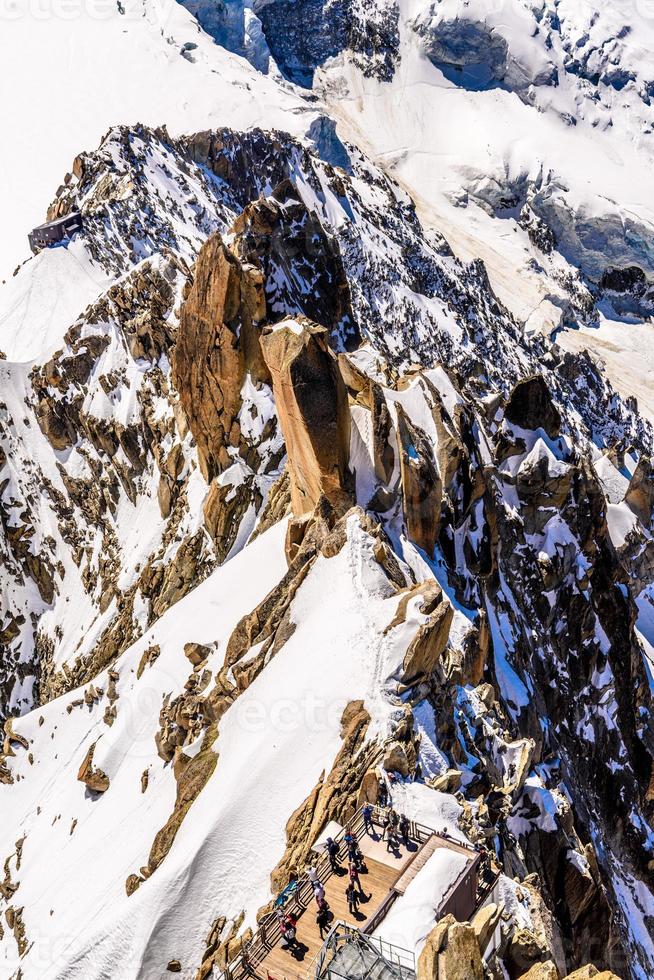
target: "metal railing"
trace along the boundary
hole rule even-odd
[[[350,944],[372,951],[377,960],[382,960],[387,964],[400,980],[415,980],[415,954],[411,951],[398,946],[380,938],[370,936],[340,920],[334,924],[323,945],[307,970],[306,980],[320,980],[321,977],[334,975],[339,977],[343,976],[338,967],[334,969],[332,965],[342,950]]]
[[[222,976],[225,980],[240,980],[244,977],[253,975],[270,950],[280,942],[282,936],[279,910],[283,909],[285,915],[290,914],[299,917],[307,908],[314,897],[313,883],[306,872],[281,892],[276,901],[276,910],[267,914],[259,921],[258,928],[250,941],[244,944],[241,950],[226,966]],[[435,835],[471,853],[478,860],[479,854],[477,850],[461,842],[444,831],[437,832],[420,822],[409,821],[409,838],[421,846]],[[339,861],[347,855],[345,836],[350,833],[357,841],[365,835],[365,827],[362,805],[333,839],[339,844]],[[383,919],[398,894],[391,888],[384,900],[369,919],[363,931],[367,939]],[[319,880],[324,883],[332,876],[333,870],[328,854],[324,852],[315,859],[314,864]],[[378,827],[382,827],[389,807],[372,806],[372,823]]]
[[[388,962],[399,967],[404,975],[409,972],[415,975],[416,969],[416,961],[414,952],[399,946],[381,938],[382,937],[367,936],[368,941],[379,949],[380,955]]]
[[[242,950],[226,967],[224,973],[225,980],[238,980],[242,977],[250,974],[262,961],[268,953],[282,938],[280,918],[277,910],[269,913],[260,920],[258,929],[249,943],[245,944]],[[284,908],[284,913],[298,916],[304,912],[314,897],[313,883],[306,872],[282,892],[276,901],[277,909]],[[362,806],[334,838],[339,845],[338,860],[346,856],[347,850],[344,838],[349,833],[358,840],[365,832]],[[333,873],[329,856],[324,852],[316,858],[314,864],[319,880],[325,883]],[[376,819],[373,812],[373,821],[379,823]]]

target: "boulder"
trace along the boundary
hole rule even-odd
[[[491,903],[482,907],[474,916],[471,923],[476,935],[482,957],[501,919],[504,906],[495,903]]]
[[[436,924],[428,936],[419,957],[417,965],[417,980],[438,980],[438,957],[446,942],[449,928],[456,922],[452,914],[448,914]]]
[[[143,882],[143,880],[139,875],[135,874],[130,874],[126,880],[125,884],[125,888],[127,896],[130,897],[140,886]]]
[[[291,500],[293,512],[297,517],[313,510],[323,495],[337,512],[344,512],[354,503],[351,491],[352,479],[349,469],[350,419],[346,389],[339,370],[337,359],[329,347],[327,330],[304,319],[284,321],[262,337],[263,353],[272,378],[274,395],[288,454],[288,464],[291,481]]]
[[[474,929],[468,923],[456,923],[449,928],[447,935],[447,946],[439,955],[438,961],[439,971],[438,976],[440,980],[483,980],[484,972],[482,960]]]
[[[212,651],[212,648],[208,646],[193,642],[184,644],[184,654],[193,666],[199,666],[206,662]]]
[[[542,375],[534,375],[517,383],[511,393],[505,408],[505,420],[523,429],[532,430],[542,428],[550,438],[554,439],[558,436],[561,424],[560,413],[554,404],[548,387]]]
[[[388,772],[394,772],[398,773],[403,777],[407,777],[410,772],[410,766],[405,746],[399,742],[392,741],[386,746],[383,764],[384,769]]]
[[[549,952],[546,942],[529,929],[517,929],[511,938],[506,957],[506,961],[513,976],[521,977],[525,973],[534,965],[546,962],[549,957]]]
[[[361,782],[357,803],[357,809],[365,804],[363,803],[377,804],[379,792],[379,774],[377,769],[371,768],[365,773]]]
[[[462,780],[462,772],[455,769],[447,769],[444,773],[430,780],[429,784],[433,790],[445,793],[455,793],[460,789]]]
[[[520,978],[520,980],[559,980],[559,973],[554,963],[550,960],[535,964],[525,973]]]
[[[85,784],[90,791],[97,793],[103,793],[108,790],[110,783],[109,777],[100,769],[93,766],[93,760],[95,748],[97,743],[93,743],[89,749],[85,758],[78,772],[77,779]]]

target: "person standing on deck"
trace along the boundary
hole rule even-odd
[[[378,786],[378,801],[380,806],[384,808],[388,805],[388,790],[384,779],[380,775]]]
[[[368,803],[366,803],[363,808],[362,814],[364,823],[364,830],[371,836],[375,835],[374,834],[372,818],[373,814],[373,807]]]
[[[362,854],[356,840],[351,839],[348,844],[348,862],[354,863],[359,869],[362,861]]]
[[[282,948],[290,949],[298,945],[297,940],[297,919],[293,914],[289,914],[284,917],[282,925],[282,933],[283,939],[282,944]]]
[[[351,880],[346,889],[346,896],[348,903],[349,913],[356,917],[359,907],[359,896],[352,881]]]
[[[359,893],[362,898],[365,898],[365,894],[362,887],[357,866],[354,862],[350,862],[349,867],[349,873],[350,883],[357,888]]]
[[[400,817],[398,826],[402,841],[405,847],[408,847],[409,839],[409,831],[410,827],[409,822],[406,815],[402,814]]]
[[[329,910],[325,903],[325,905],[319,908],[316,916],[316,923],[319,928],[321,941],[324,938],[325,934],[328,930],[329,926]]]
[[[339,844],[330,837],[328,837],[325,846],[329,858],[332,871],[336,871],[339,865]]]

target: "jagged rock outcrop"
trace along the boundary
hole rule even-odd
[[[388,631],[406,620],[410,610],[413,615],[417,612],[421,621],[420,625],[404,656],[404,683],[415,683],[419,678],[428,678],[438,665],[447,645],[454,612],[450,603],[445,599],[439,586],[434,581],[427,581],[418,585],[402,596],[394,619],[388,627]]]
[[[303,870],[314,842],[321,830],[330,819],[345,823],[355,812],[359,786],[364,774],[378,755],[380,749],[373,743],[367,743],[365,737],[371,719],[361,702],[351,702],[344,710],[341,721],[342,746],[329,773],[323,773],[319,782],[306,800],[291,817],[286,827],[287,845],[285,854],[272,873],[271,884],[273,891],[279,891],[295,876]]]
[[[552,440],[558,436],[561,423],[560,413],[552,402],[551,394],[544,379],[540,374],[519,382],[514,388],[505,407],[505,418],[510,422],[515,424],[524,429],[533,429],[542,428]]]
[[[269,374],[261,354],[258,329],[267,314],[260,273],[251,267],[244,267],[216,234],[202,248],[195,267],[193,282],[182,309],[173,360],[172,378],[198,448],[198,457],[204,477],[209,483],[232,464],[229,449],[238,450],[241,436],[238,417],[242,402],[242,387],[248,372],[255,384],[269,381]]]
[[[262,337],[263,353],[272,378],[273,390],[289,458],[288,465],[291,481],[291,499],[294,515],[301,515],[312,511],[323,495],[338,512],[343,512],[353,503],[351,478],[349,466],[350,418],[347,401],[347,394],[338,366],[338,362],[328,345],[325,329],[305,321],[286,320]]]
[[[287,178],[277,186],[269,198],[258,200],[247,206],[233,224],[234,252],[242,262],[261,270],[269,322],[278,322],[286,316],[299,314],[327,328],[334,348],[353,349],[360,341],[360,333],[353,314],[350,288],[337,240],[327,233],[318,215],[306,205],[293,181]],[[344,189],[337,174],[331,174],[334,193],[341,193]]]
[[[484,970],[478,940],[474,929],[470,924],[457,922],[453,915],[449,914],[439,921],[428,936],[417,963],[417,980],[484,980]]]
[[[398,431],[400,446],[400,464],[403,505],[409,537],[431,557],[439,535],[442,494],[442,482],[428,441],[424,433],[408,419],[401,407],[398,413]]]
[[[645,528],[649,530],[654,530],[654,471],[650,457],[642,455],[639,460],[630,482],[624,498],[626,503],[639,519]]]
[[[79,769],[77,777],[78,781],[83,782],[91,792],[101,794],[105,792],[109,789],[110,783],[109,777],[99,768],[93,765],[94,754],[97,743],[94,743],[89,749]]]
[[[388,81],[393,77],[398,56],[399,42],[399,6],[395,3],[362,7],[350,0],[306,0],[301,9],[291,0],[255,0],[254,10],[260,18],[271,53],[283,74],[295,83],[310,87],[315,70],[327,60],[347,50],[365,74]]]
[[[545,962],[535,964],[525,973],[521,974],[520,980],[558,980],[559,974],[555,964],[549,960]]]

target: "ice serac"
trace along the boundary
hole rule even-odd
[[[339,370],[337,359],[327,343],[327,330],[307,321],[290,320],[282,322],[262,338],[263,354],[272,377],[273,389],[287,448],[291,478],[291,497],[294,515],[298,516],[313,511],[323,495],[339,513],[353,503],[351,475],[349,471],[350,419],[346,389]]]
[[[245,58],[260,72],[267,74],[271,67],[271,56],[260,21],[253,12],[251,0],[194,0],[183,0],[183,4],[196,18],[205,31],[212,36],[219,45]]]

